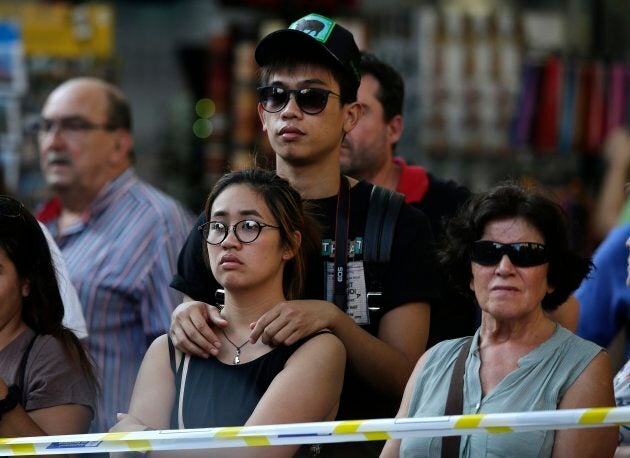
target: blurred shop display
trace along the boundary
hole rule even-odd
[[[37,149],[27,127],[35,120],[47,93],[63,80],[80,74],[99,76],[121,85],[133,103],[140,172],[156,184],[197,211],[211,187],[224,172],[256,163],[273,168],[274,156],[261,130],[256,109],[257,66],[252,55],[259,38],[314,10],[328,15],[352,31],[359,45],[394,66],[406,80],[405,131],[395,150],[409,162],[423,164],[438,176],[455,179],[477,191],[509,178],[554,188],[576,224],[575,240],[588,246],[588,220],[604,166],[600,153],[603,137],[616,126],[630,125],[630,17],[630,3],[626,0],[440,0],[406,1],[353,0],[324,2],[273,0],[181,0],[177,2],[120,0],[110,2],[0,1],[0,21],[12,33],[0,31],[0,157],[4,181],[30,204],[40,201],[44,192],[37,162]]]
[[[31,128],[49,91],[62,81],[77,75],[91,75],[105,77],[112,72],[114,10],[111,5],[104,3],[95,3],[75,5],[63,3],[11,2],[0,2],[0,154],[5,187],[30,204],[40,201],[44,192],[40,175],[34,133]]]
[[[21,32],[19,26],[12,22],[0,22],[0,170],[2,174],[1,182],[9,189],[17,189],[18,183],[20,160],[19,151],[22,140],[22,128],[21,99],[26,94],[27,84],[24,66],[24,59]]]

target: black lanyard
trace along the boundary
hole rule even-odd
[[[346,310],[347,298],[347,269],[348,235],[350,207],[350,188],[347,176],[341,175],[340,180],[340,185],[338,193],[335,235],[335,248],[334,279],[334,296],[333,301],[341,310]]]

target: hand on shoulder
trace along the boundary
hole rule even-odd
[[[217,355],[221,346],[221,342],[211,328],[211,324],[221,328],[227,326],[227,321],[221,317],[218,309],[212,305],[197,301],[188,301],[181,304],[173,311],[171,319],[171,325],[169,334],[176,348],[185,353],[204,358]]]
[[[274,346],[283,345],[290,345],[321,330],[334,327],[337,316],[340,312],[339,308],[329,302],[321,300],[295,300],[281,302],[260,317],[252,326],[252,331],[250,335],[250,342],[255,343],[260,337],[266,345]]]

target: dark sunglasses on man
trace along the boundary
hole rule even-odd
[[[287,105],[292,94],[301,111],[307,114],[312,115],[321,113],[326,107],[329,96],[342,97],[332,91],[320,88],[286,89],[279,86],[266,86],[257,88],[260,103],[264,110],[270,113],[276,113],[284,109]]]
[[[505,244],[494,241],[481,240],[473,242],[470,251],[470,255],[471,261],[484,266],[493,266],[499,264],[503,256],[507,255],[513,265],[519,267],[530,267],[544,264],[548,262],[549,258],[548,251],[545,245],[539,243],[527,242]]]

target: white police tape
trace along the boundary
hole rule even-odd
[[[0,456],[39,455],[167,450],[209,449],[214,448],[304,444],[382,440],[415,436],[444,436],[483,433],[506,433],[539,430],[586,428],[630,424],[630,406],[611,408],[569,409],[565,410],[411,418],[339,421],[240,427],[228,427],[176,430],[121,432],[57,436],[48,436],[0,439]]]

